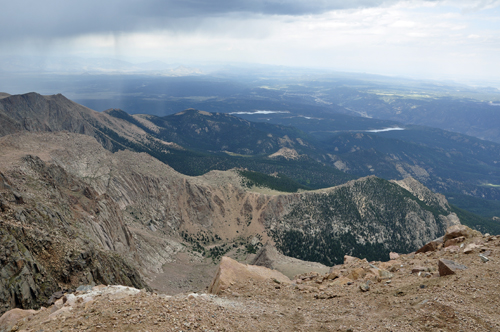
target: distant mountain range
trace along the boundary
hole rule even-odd
[[[252,122],[233,115],[200,111],[189,109],[175,114],[162,117],[151,115],[130,115],[118,109],[112,109],[99,113],[72,102],[61,95],[43,96],[33,93],[19,96],[5,96],[0,101],[0,115],[4,124],[0,130],[3,135],[21,130],[38,131],[66,130],[93,136],[111,151],[127,148],[141,152],[148,152],[186,175],[199,175],[214,169],[224,170],[240,167],[267,174],[280,173],[309,188],[320,188],[340,184],[354,177],[374,175],[388,179],[401,179],[410,175],[437,192],[464,194],[495,200],[500,200],[500,188],[494,185],[500,183],[500,145],[460,134],[420,126],[403,126],[405,130],[337,132],[326,133],[327,129],[339,128],[339,122],[333,118],[315,119],[300,118],[291,114],[276,114],[272,121],[279,124]],[[286,149],[295,157],[287,160],[279,150]]]

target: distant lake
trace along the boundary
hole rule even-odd
[[[393,127],[389,128],[379,129],[370,130],[366,130],[366,132],[376,133],[381,132],[393,131],[398,130],[405,130],[405,128],[397,127]]]
[[[500,106],[500,103],[495,103],[492,102],[488,103],[490,106]]]
[[[251,115],[264,114],[276,114],[287,113],[291,113],[288,111],[282,111],[264,110],[257,110],[255,111],[250,111],[252,112],[247,111],[233,112],[227,114],[231,114],[241,115],[245,114]]]

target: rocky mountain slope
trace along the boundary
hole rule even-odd
[[[134,241],[122,221],[117,217],[118,207],[109,197],[99,195],[91,188],[79,179],[72,176],[56,165],[48,165],[36,156],[26,155],[19,159],[15,168],[6,173],[4,167],[0,172],[0,260],[1,264],[0,293],[0,312],[12,307],[37,308],[46,303],[52,293],[83,283],[123,284],[143,288],[148,286],[134,267],[121,256],[134,251]]]
[[[349,173],[361,176],[375,175],[388,179],[393,179],[410,176],[416,178],[436,192],[455,192],[486,198],[498,200],[500,196],[500,191],[495,186],[487,185],[489,183],[494,184],[500,181],[499,174],[500,145],[498,144],[459,134],[436,129],[417,127],[411,127],[404,130],[376,133],[352,133],[333,136],[325,142],[334,163],[337,167]]]
[[[101,286],[66,294],[53,305],[38,311],[13,310],[0,318],[0,331],[38,331],[41,327],[45,330],[58,331],[96,330],[149,331],[189,330],[198,331],[430,331],[500,331],[500,321],[495,304],[500,298],[498,283],[500,248],[500,237],[467,232],[461,233],[455,229],[446,236],[461,246],[442,244],[434,251],[393,256],[393,260],[380,262],[345,256],[345,263],[336,266],[326,273],[302,273],[290,280],[276,271],[257,266],[246,266],[224,257],[212,284],[224,286],[214,289],[218,294],[202,293],[181,294],[172,297],[125,287]]]
[[[147,152],[161,158],[172,149],[177,150],[182,148],[170,142],[162,141],[148,134],[149,129],[143,130],[138,121],[129,121],[110,115],[113,110],[106,112],[97,112],[74,102],[60,94],[43,96],[33,92],[20,95],[8,95],[0,99],[0,117],[2,121],[0,128],[0,136],[21,132],[47,132],[66,131],[94,137],[105,149],[112,151],[128,149],[139,152]]]
[[[338,187],[316,191],[288,194],[261,194],[243,186],[243,180],[237,171],[214,171],[199,177],[185,176],[149,155],[126,150],[113,153],[105,149],[92,137],[67,132],[39,133],[20,132],[0,138],[0,147],[2,247],[2,281],[5,291],[2,295],[3,310],[10,307],[37,308],[57,289],[71,289],[81,284],[93,283],[122,284],[142,288],[168,277],[165,268],[179,260],[180,254],[184,255],[186,264],[194,265],[217,261],[220,256],[237,249],[250,253],[269,240],[291,256],[333,264],[347,253],[371,254],[371,248],[378,248],[378,255],[385,255],[391,250],[408,252],[443,234],[446,227],[457,222],[443,197],[434,195],[416,182],[408,181],[403,185],[412,190],[414,194],[400,186],[374,177],[359,179]],[[330,248],[333,242],[335,249],[343,250],[342,256]]]

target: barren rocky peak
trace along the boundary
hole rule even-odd
[[[35,93],[28,93],[21,95],[13,95],[2,99],[0,103],[0,111],[18,125],[18,130],[39,131],[48,131],[67,130],[84,133],[91,129],[85,120],[94,117],[96,112],[75,103],[61,95],[45,96]]]
[[[298,159],[300,156],[297,152],[296,150],[285,147],[282,148],[276,152],[268,156],[271,158],[276,158],[281,157],[286,159],[289,160],[289,159],[294,160]]]
[[[60,94],[43,96],[34,92],[20,95],[11,95],[0,99],[0,117],[3,121],[0,130],[0,136],[6,135],[22,131],[31,131],[35,132],[46,131],[52,132],[64,130],[75,133],[83,134],[97,138],[102,145],[109,149],[118,144],[113,137],[107,136],[110,130],[117,132],[122,136],[134,142],[142,142],[148,136],[142,129],[124,120],[111,116],[104,112],[100,113],[83,106],[72,101]]]

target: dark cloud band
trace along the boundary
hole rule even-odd
[[[106,0],[69,1],[65,0],[17,0],[4,3],[0,12],[0,28],[2,32],[0,39],[52,38],[63,37],[92,33],[114,33],[153,29],[173,29],[177,27],[186,28],[180,21],[186,20],[192,25],[202,18],[231,14],[244,15],[289,15],[294,16],[312,14],[318,14],[328,11],[342,9],[379,6],[389,2],[395,2],[399,0],[247,0]]]

